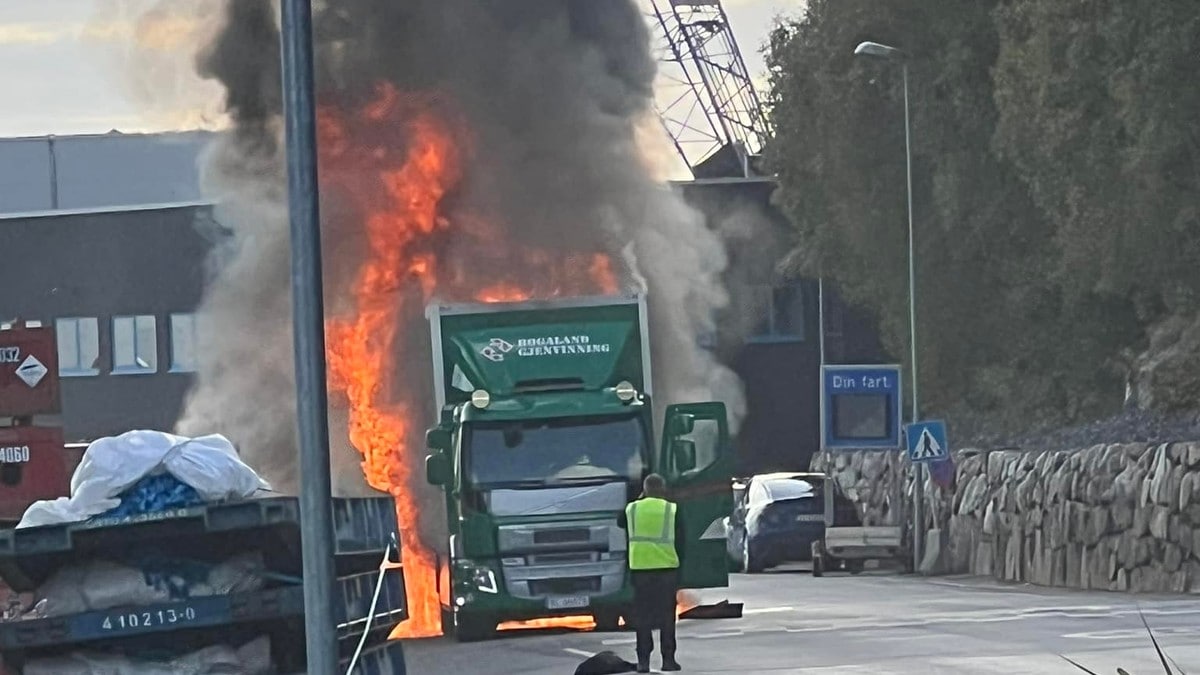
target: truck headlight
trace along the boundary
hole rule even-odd
[[[461,579],[471,587],[479,591],[490,594],[498,593],[498,585],[495,572],[485,565],[478,564],[468,561],[460,561],[459,565],[463,572]]]
[[[476,567],[472,576],[472,584],[479,590],[486,593],[493,594],[499,593],[495,574],[491,569],[484,567]]]
[[[490,404],[490,394],[485,390],[480,389],[474,391],[471,396],[471,404],[479,409],[486,409]]]

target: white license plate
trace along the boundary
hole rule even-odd
[[[547,598],[546,603],[548,609],[556,610],[561,609],[569,609],[586,607],[590,604],[590,600],[588,596],[558,596]]]

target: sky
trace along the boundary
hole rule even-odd
[[[200,80],[191,73],[188,45],[194,42],[206,10],[211,11],[213,0],[6,0],[0,4],[0,90],[5,104],[0,108],[0,137],[103,133],[115,129],[127,132],[185,129],[209,126],[219,121],[220,91],[211,83]],[[776,16],[799,14],[805,0],[723,0],[751,76],[760,81],[765,71],[761,51]],[[185,22],[165,19],[147,11],[156,6],[179,8],[201,20]]]

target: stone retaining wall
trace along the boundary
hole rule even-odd
[[[956,482],[950,492],[925,481],[928,554],[921,570],[930,573],[966,573],[993,576],[998,579],[1077,588],[1164,592],[1200,591],[1200,443],[1142,444],[1101,445],[1077,451],[1029,452],[1015,450],[956,453]],[[908,519],[911,491],[908,463],[895,453],[859,452],[834,455],[832,475],[859,506],[867,524],[894,524]],[[813,469],[824,470],[824,458],[816,458]]]

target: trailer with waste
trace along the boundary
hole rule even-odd
[[[446,548],[438,552],[438,587],[444,628],[460,639],[475,639],[491,633],[500,622],[591,614],[600,630],[616,628],[631,602],[624,531],[618,528],[618,515],[640,492],[642,479],[652,471],[665,476],[685,526],[687,551],[680,573],[681,588],[715,588],[728,586],[723,520],[732,507],[731,479],[733,462],[725,406],[718,401],[664,406],[661,444],[655,444],[648,321],[644,296],[631,295],[478,305],[432,305],[429,309],[436,403],[440,420],[427,434],[427,479],[445,491],[448,536]]]
[[[94,675],[116,673],[132,675],[241,673],[247,675],[306,673],[300,543],[303,523],[297,498],[277,495],[241,460],[230,442],[221,436],[186,438],[158,432],[136,431],[91,442],[71,482],[71,496],[32,504],[16,528],[0,530],[0,576],[13,591],[0,624],[0,655],[12,675]],[[336,631],[344,672],[365,675],[405,674],[402,644],[390,637],[406,616],[405,586],[394,500],[384,495],[366,498],[336,498],[331,502],[335,531]]]

